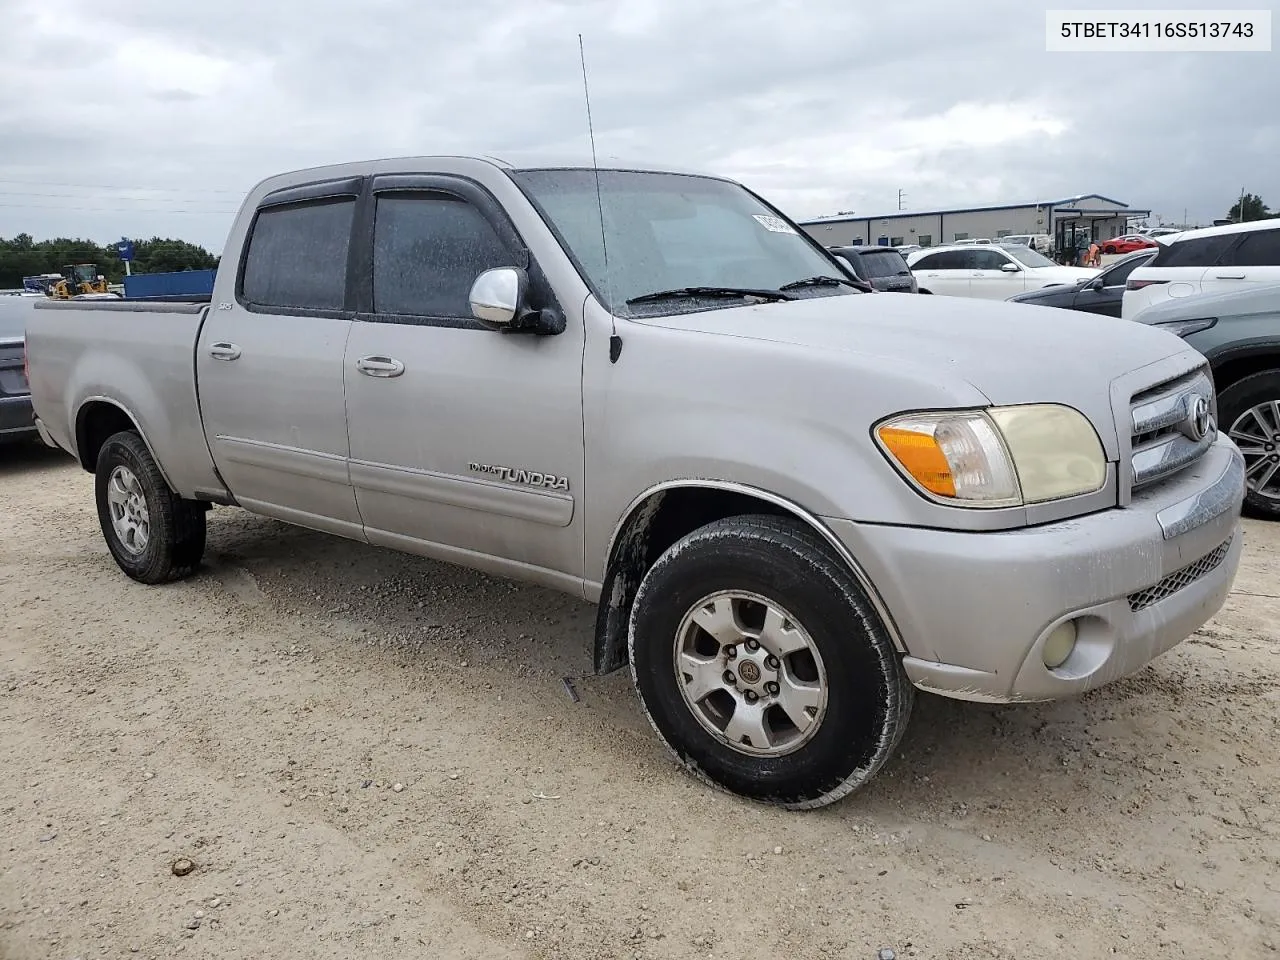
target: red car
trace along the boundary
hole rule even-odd
[[[1102,241],[1101,250],[1102,254],[1126,254],[1140,250],[1157,246],[1156,242],[1142,235],[1127,235]]]

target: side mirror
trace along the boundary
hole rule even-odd
[[[1001,268],[1002,272],[1012,273],[1021,271],[1021,267],[1013,263],[1006,262]]]
[[[1100,276],[1098,276],[1089,281],[1087,285],[1088,289],[1095,291],[1100,291],[1104,289],[1104,279]]]
[[[523,306],[528,286],[528,276],[523,269],[512,267],[501,267],[487,270],[479,275],[472,285],[469,296],[469,305],[474,317],[484,323],[498,329],[508,328],[515,322]]]

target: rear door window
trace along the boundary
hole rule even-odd
[[[1280,266],[1280,229],[1274,230],[1261,230],[1245,234],[1238,244],[1223,258],[1222,263],[1237,266]]]
[[[912,270],[939,270],[962,269],[967,268],[964,259],[965,251],[946,251],[926,256],[915,263]]]
[[[1212,236],[1195,238],[1176,242],[1165,247],[1150,265],[1151,267],[1172,268],[1205,268],[1216,265],[1219,259],[1236,240],[1238,236],[1230,233]]]
[[[343,310],[346,295],[347,263],[355,205],[354,198],[344,197],[340,199],[300,202],[264,208],[257,214],[249,241],[241,282],[241,296],[256,307],[325,311]]]

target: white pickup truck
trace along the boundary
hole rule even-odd
[[[870,293],[784,215],[741,185],[722,178],[659,170],[513,165],[492,159],[435,157],[357,163],[276,175],[251,191],[229,234],[211,303],[39,303],[28,330],[29,379],[40,432],[94,473],[102,533],[124,573],[149,584],[186,576],[199,569],[210,505],[228,505],[350,538],[536,582],[599,602],[594,664],[600,673],[628,665],[654,729],[689,770],[739,794],[796,808],[819,807],[849,793],[883,766],[902,734],[917,689],[978,701],[1024,701],[1075,695],[1138,669],[1200,627],[1224,603],[1241,555],[1242,456],[1216,426],[1216,400],[1204,357],[1168,331],[1091,315],[994,303]]]

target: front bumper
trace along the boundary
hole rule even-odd
[[[0,442],[33,436],[37,433],[31,399],[28,395],[15,397],[0,397]]]
[[[1244,540],[1238,520],[1244,491],[1243,460],[1234,445],[1223,435],[1197,463],[1126,506],[1060,522],[1007,532],[975,533],[828,521],[870,578],[892,618],[907,652],[903,662],[910,680],[921,689],[963,699],[997,702],[1046,700],[1078,694],[1133,673],[1198,629],[1222,607],[1235,577]],[[1049,634],[1065,620],[1076,620],[1078,637],[1074,651],[1062,666],[1051,670],[1043,662],[1042,647]]]

